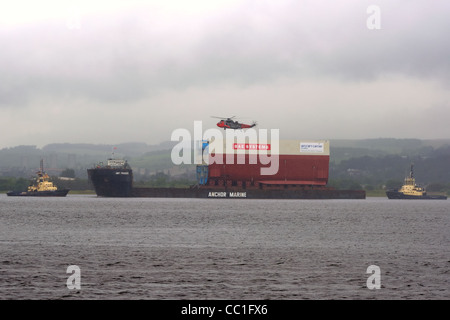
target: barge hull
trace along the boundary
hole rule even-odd
[[[222,199],[226,198],[243,199],[365,199],[366,195],[364,190],[336,190],[332,189],[320,190],[272,190],[250,189],[241,189],[229,190],[213,188],[194,188],[133,188],[130,196],[133,197],[188,198],[211,198]]]

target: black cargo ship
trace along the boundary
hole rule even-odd
[[[242,164],[237,161],[232,164],[220,164],[214,163],[197,165],[197,184],[186,188],[140,187],[133,187],[133,172],[126,160],[108,159],[106,164],[101,163],[87,170],[89,179],[93,186],[97,195],[101,197],[152,197],[185,198],[260,199],[366,199],[366,194],[364,190],[337,190],[327,186],[328,177],[329,151],[328,141],[302,144],[298,141],[281,142],[279,160],[281,164],[278,171],[272,175],[260,175],[261,163],[250,164],[248,160],[248,150],[246,156],[247,163]],[[245,149],[258,148],[254,146],[238,145],[236,149],[241,148]]]
[[[97,195],[103,197],[130,197],[134,196],[133,191],[133,172],[127,161],[114,159],[108,159],[107,164],[99,163],[93,168],[87,170],[89,180],[93,185]]]
[[[330,188],[309,186],[284,188],[286,187],[272,187],[264,186],[253,188],[246,188],[231,186],[214,187],[205,185],[195,185],[185,188],[163,187],[133,187],[133,174],[126,161],[122,167],[117,166],[118,160],[113,160],[115,164],[99,165],[86,171],[98,197],[149,197],[172,198],[207,198],[258,199],[365,199],[365,190],[337,190]],[[112,159],[107,162],[111,163]]]

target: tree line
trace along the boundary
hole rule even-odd
[[[427,187],[428,191],[435,191],[446,192],[450,191],[450,148],[447,152],[436,153],[432,156],[415,155],[417,156],[388,155],[380,157],[376,157],[366,156],[353,158],[336,163],[332,161],[330,163],[330,173],[329,180],[330,184],[340,188],[355,187],[359,186],[367,190],[396,188],[402,185],[405,177],[409,175],[412,164],[417,184]]]

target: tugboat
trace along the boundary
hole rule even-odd
[[[11,191],[7,192],[7,196],[34,196],[55,197],[65,197],[71,189],[60,189],[50,181],[48,174],[44,172],[43,167],[43,161],[41,158],[40,167],[40,171],[37,172],[37,177],[35,183],[28,186],[27,191]]]
[[[393,189],[386,191],[386,194],[389,199],[417,199],[438,200],[446,200],[448,197],[441,195],[428,195],[426,191],[423,187],[416,185],[415,180],[413,173],[413,164],[411,164],[410,172],[409,176],[405,177],[404,184],[400,189]]]

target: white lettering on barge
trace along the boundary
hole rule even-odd
[[[231,197],[240,198],[238,197],[245,198],[246,196],[246,192],[230,192],[229,195],[229,197]]]
[[[227,192],[209,192],[208,195],[208,197],[215,198],[226,198],[227,196]],[[246,198],[247,196],[246,192],[229,192],[228,195],[228,197],[233,198]]]

